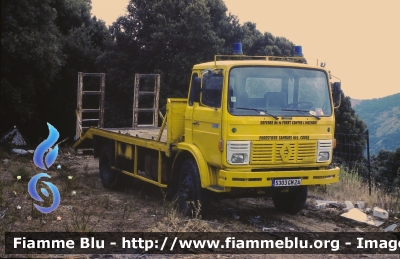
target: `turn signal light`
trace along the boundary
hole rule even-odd
[[[219,140],[218,145],[219,150],[222,152],[223,150],[223,140],[221,140],[223,139]]]

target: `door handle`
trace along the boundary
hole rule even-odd
[[[200,122],[196,121],[191,123],[194,125],[197,125],[198,127],[199,123]]]

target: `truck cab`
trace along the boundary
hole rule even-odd
[[[296,62],[296,60],[280,61],[271,60],[267,57],[257,57],[248,59],[244,56],[225,57],[220,61],[217,55],[214,61],[193,66],[189,93],[185,115],[185,143],[195,146],[200,152],[208,167],[209,183],[202,181],[202,186],[214,192],[247,192],[250,187],[257,193],[263,192],[270,193],[277,208],[285,212],[296,213],[302,208],[307,199],[307,186],[331,184],[338,181],[339,168],[329,169],[335,144],[334,133],[335,128],[334,103],[329,71],[324,68]],[[204,178],[200,169],[200,179]]]

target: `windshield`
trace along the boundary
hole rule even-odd
[[[292,116],[312,116],[316,117],[327,116],[331,116],[332,111],[327,78],[326,73],[320,70],[304,69],[285,67],[237,67],[231,69],[229,80],[229,106],[228,108],[231,115],[253,115]]]

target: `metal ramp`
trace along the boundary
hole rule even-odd
[[[135,73],[134,92],[133,116],[133,123],[132,128],[144,127],[158,127],[159,106],[158,101],[159,103],[160,81],[160,74],[143,74]],[[140,88],[141,87],[140,82],[140,78],[154,78],[154,87],[153,91],[141,91]],[[153,101],[153,107],[149,108],[148,106],[147,108],[139,107],[139,99],[143,96],[154,96]],[[139,113],[143,112],[152,113],[152,124],[139,124]]]
[[[90,125],[90,123],[97,122],[97,128],[104,128],[104,109],[105,87],[105,73],[87,73],[79,72],[78,75],[77,105],[76,114],[77,118],[76,125],[76,131],[75,140],[81,137],[88,128],[95,125]],[[99,77],[100,87],[98,91],[84,91],[83,78],[85,77]],[[98,108],[83,108],[83,97],[88,95],[98,95],[99,97]],[[95,118],[84,118],[82,115],[86,113],[96,113],[99,115]],[[90,117],[95,117],[94,115]]]

